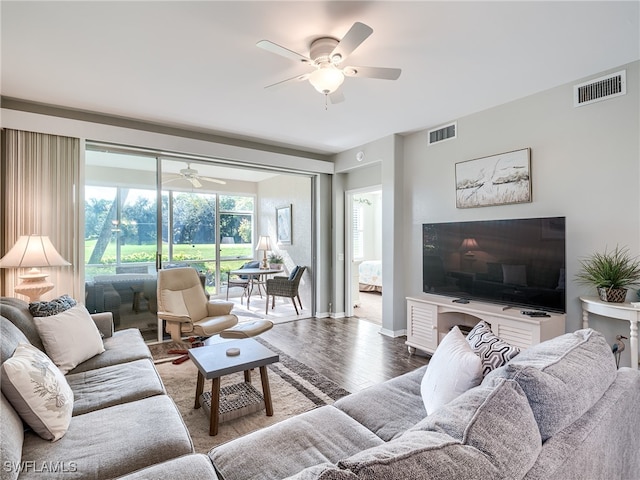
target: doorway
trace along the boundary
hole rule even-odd
[[[348,191],[345,204],[346,208],[347,268],[346,293],[346,315],[356,317],[382,326],[382,192],[379,186],[362,189]]]

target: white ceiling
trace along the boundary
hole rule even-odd
[[[460,117],[640,59],[640,2],[478,2],[381,2],[371,1],[349,2],[141,1],[12,2],[1,1],[2,76],[1,94],[8,97],[227,135],[253,138],[260,142],[288,146],[317,153],[337,153],[389,135],[434,127]],[[342,37],[356,20],[372,26],[374,33],[348,58],[347,65],[401,67],[402,74],[398,81],[347,78],[342,88],[347,101],[324,108],[324,97],[306,82],[271,91],[262,87],[310,71],[305,66],[255,47],[256,41],[267,39],[308,56],[308,43],[320,36]]]

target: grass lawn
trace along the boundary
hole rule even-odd
[[[214,260],[216,257],[217,244],[201,244],[197,245],[187,244],[182,244],[173,246],[173,260]],[[154,262],[156,251],[156,245],[131,245],[127,244],[120,247],[121,263],[137,262]],[[252,244],[220,244],[221,259],[231,259],[235,258],[242,259],[253,256]],[[116,255],[116,246],[114,242],[110,242],[103,256],[104,263],[115,263]],[[97,240],[85,240],[85,259],[89,259],[95,247]],[[166,246],[163,253],[163,259],[167,260],[166,256],[168,252]]]

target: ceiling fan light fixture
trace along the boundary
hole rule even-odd
[[[318,92],[325,95],[329,95],[338,89],[342,84],[344,80],[344,74],[332,65],[328,64],[322,66],[310,74],[309,81]]]

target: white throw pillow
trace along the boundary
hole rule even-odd
[[[34,317],[35,324],[47,354],[60,369],[64,375],[84,361],[105,351],[104,346],[99,330],[84,305],[77,305],[63,312],[46,317]]]
[[[456,325],[442,340],[430,360],[421,384],[421,395],[428,415],[470,389],[480,384],[483,378],[482,371],[482,361],[473,351],[458,327]]]
[[[4,362],[1,369],[1,388],[2,392],[23,420],[27,424],[40,436],[45,439],[54,441],[59,439],[66,433],[71,420],[74,400],[73,393],[66,379],[62,373],[44,353],[32,345],[21,343],[16,349],[12,357]]]

